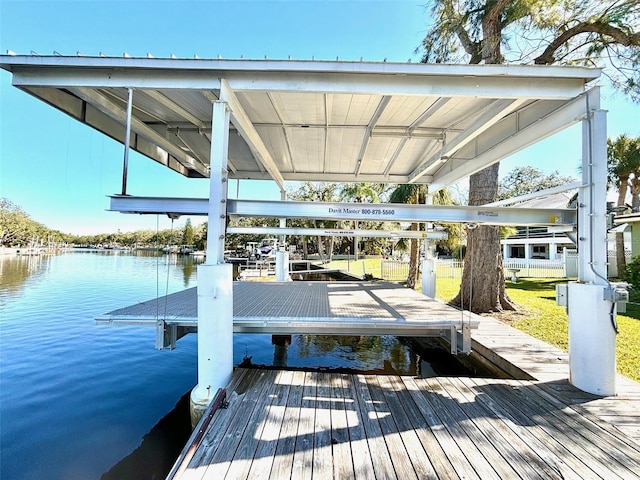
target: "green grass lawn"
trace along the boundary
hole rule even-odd
[[[534,337],[567,351],[568,347],[568,318],[564,307],[557,306],[555,302],[555,284],[560,283],[567,283],[566,279],[546,279],[528,278],[530,279],[519,279],[518,284],[506,283],[508,295],[520,308],[518,312],[506,312],[492,316],[508,323]],[[628,304],[626,313],[617,315],[619,333],[617,339],[617,368],[618,372],[636,381],[640,381],[640,305]],[[437,278],[437,297],[444,301],[450,301],[457,293],[460,286],[460,279]]]
[[[517,284],[506,283],[508,295],[519,307],[518,312],[508,312],[491,315],[534,337],[567,351],[568,347],[568,318],[564,307],[557,306],[555,302],[555,284],[566,283],[567,279],[548,279],[526,278],[519,280]],[[618,372],[636,381],[640,381],[640,305],[628,304],[626,313],[617,315],[619,333],[617,340],[617,368]],[[346,262],[345,260],[335,261],[325,265],[325,268],[333,268],[348,271],[359,278],[365,273],[371,274],[375,277],[380,277],[380,258]],[[450,300],[459,292],[461,278],[453,278],[437,277],[436,297],[446,302]]]

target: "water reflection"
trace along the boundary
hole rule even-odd
[[[37,276],[39,272],[46,270],[49,262],[49,256],[41,255],[26,256],[10,255],[2,255],[0,258],[0,306],[9,299],[19,295],[30,278]]]
[[[97,478],[117,462],[133,452],[146,432],[144,444],[152,447],[141,452],[143,460],[137,463],[130,457],[122,468],[111,472],[112,477],[142,479],[162,475],[149,470],[149,458],[156,464],[171,464],[178,454],[158,445],[174,441],[183,446],[186,440],[175,426],[168,427],[161,441],[151,429],[196,382],[197,341],[196,335],[188,335],[180,341],[175,351],[155,351],[154,330],[143,327],[97,327],[91,319],[96,315],[195,285],[198,259],[145,252],[80,251],[54,256],[21,257],[10,255],[0,257],[0,303],[2,310],[2,346],[0,353],[2,368],[2,387],[0,393],[2,432],[0,439],[2,477],[20,480],[30,478]],[[234,335],[234,364],[239,364],[245,356],[252,357],[253,364],[268,367],[360,371],[370,373],[420,374],[423,354],[396,337],[334,336],[300,335],[279,338],[268,335]],[[189,428],[188,409],[181,424]]]

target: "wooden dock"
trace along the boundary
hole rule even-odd
[[[449,377],[423,379],[410,377],[337,374],[297,371],[237,369],[228,390],[228,408],[217,410],[208,425],[204,426],[201,439],[193,444],[197,430],[168,477],[172,479],[286,479],[290,478],[435,479],[597,479],[640,479],[640,445],[618,429],[583,409],[582,404],[600,400],[560,382],[550,384],[528,381]],[[640,399],[627,403],[631,415]],[[617,399],[602,399],[611,403]]]
[[[228,408],[205,414],[168,478],[173,479],[232,479],[343,478],[384,479],[403,478],[466,479],[509,478],[640,479],[640,384],[618,375],[617,380],[618,396],[602,398],[585,393],[569,385],[568,354],[494,319],[466,314],[397,285],[365,282],[297,282],[258,284],[242,281],[234,284],[234,331],[267,331],[271,333],[422,334],[466,324],[473,328],[472,351],[524,381],[458,377],[417,378],[409,377],[337,374],[297,371],[237,369],[227,389]],[[108,313],[98,320],[107,323],[157,323],[157,311],[164,311],[167,324],[194,326],[197,316],[195,290],[188,290]]]

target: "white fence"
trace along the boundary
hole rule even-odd
[[[380,275],[382,279],[389,281],[399,282],[406,281],[408,277],[409,269],[409,263],[404,261],[394,260],[381,260],[381,266]]]
[[[561,259],[555,260],[533,259],[506,259],[502,261],[506,279],[513,277],[510,269],[517,270],[517,277],[540,278],[575,278],[577,274],[577,254],[568,253]],[[384,260],[381,263],[381,278],[390,281],[403,281],[407,279],[409,267],[408,262]],[[463,261],[455,259],[435,259],[436,277],[445,278],[462,278]]]
[[[566,263],[565,259],[552,260],[542,259],[504,259],[503,264],[506,278],[510,278],[515,270],[518,277],[537,278],[566,278],[567,274]]]

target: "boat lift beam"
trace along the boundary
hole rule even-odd
[[[229,199],[227,203],[227,214],[232,217],[307,218],[322,220],[359,220],[397,222],[435,222],[495,225],[544,226],[551,225],[576,225],[577,216],[574,209],[511,208],[501,207],[438,205],[379,204],[345,203],[236,200]],[[208,213],[208,199],[145,197],[111,195],[110,210],[125,213],[150,214],[204,215]]]
[[[439,240],[448,238],[448,233],[444,230],[419,231],[403,230],[379,230],[357,229],[334,229],[286,227],[282,228],[274,227],[230,227],[227,227],[227,234],[243,234],[266,235],[297,235],[314,236],[341,237],[345,236],[350,237],[357,236],[371,238],[375,237],[390,238],[406,238],[429,239],[435,239]]]

